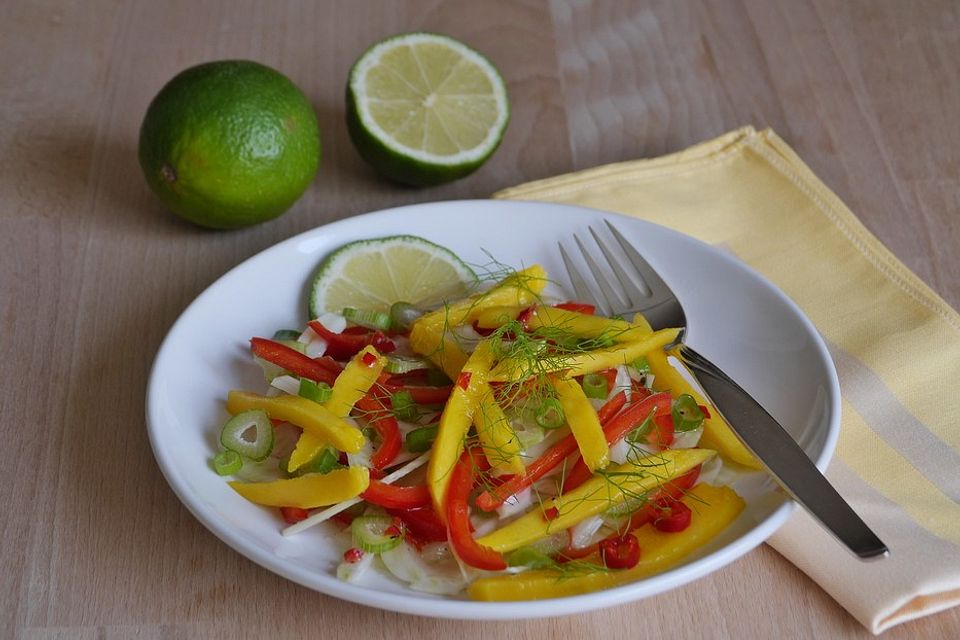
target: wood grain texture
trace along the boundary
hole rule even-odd
[[[869,637],[861,627],[805,576],[765,546],[701,581],[642,602],[569,618],[511,623],[439,621],[369,609],[316,594],[263,570],[222,544],[193,518],[170,491],[153,461],[144,427],[144,390],[152,358],[173,320],[196,295],[237,262],[299,231],[369,210],[430,200],[483,197],[506,186],[594,165],[671,152],[747,123],[774,127],[883,242],[956,308],[960,305],[960,130],[955,115],[960,96],[960,11],[954,2],[779,0],[696,2],[373,2],[7,2],[0,4],[0,377],[0,428],[7,461],[0,469],[0,568],[0,637],[69,638],[311,637],[321,632],[361,637],[663,637],[746,638]],[[314,102],[323,134],[324,156],[318,179],[288,214],[262,226],[226,233],[203,232],[170,216],[147,190],[135,158],[138,127],[149,100],[176,71],[200,61],[235,57],[256,59],[288,74]],[[490,56],[507,79],[514,109],[508,134],[494,158],[473,176],[449,185],[417,191],[378,180],[353,151],[343,123],[343,86],[350,64],[369,44],[386,35],[409,30],[441,31],[465,40]],[[885,636],[945,638],[960,636],[960,611],[951,611],[896,628]]]

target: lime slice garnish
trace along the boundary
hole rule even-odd
[[[329,255],[320,265],[313,282],[309,302],[309,311],[313,319],[327,312],[342,313],[344,308],[350,308],[389,312],[391,305],[403,301],[422,309],[432,309],[465,296],[477,279],[472,270],[449,250],[417,236],[401,235],[348,243]]]
[[[385,176],[406,184],[431,185],[462,177],[479,167],[498,146],[510,116],[505,85],[498,72],[486,58],[466,45],[446,36],[427,33],[411,33],[393,37],[380,42],[364,53],[354,65],[349,76],[347,114],[351,137],[361,156]]]

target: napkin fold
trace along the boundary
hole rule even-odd
[[[799,508],[768,543],[800,568],[876,635],[894,625],[960,604],[960,315],[898,261],[775,133],[746,127],[672,155],[615,164],[517,186],[497,193],[494,197],[559,202],[623,213],[666,226],[727,249],[778,286],[802,308],[824,337],[838,370],[843,400],[841,435],[827,477],[892,550],[889,558],[865,563],[856,559]]]

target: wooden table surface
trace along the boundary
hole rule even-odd
[[[960,15],[956,2],[769,0],[714,2],[371,2],[50,2],[0,3],[0,307],[2,311],[0,425],[2,448],[0,542],[0,630],[1,637],[74,638],[310,637],[332,632],[358,637],[660,637],[753,638],[864,637],[870,634],[804,575],[766,546],[701,581],[642,602],[564,619],[503,623],[441,621],[371,609],[325,597],[270,573],[228,548],[197,522],[170,491],[151,455],[144,423],[144,390],[153,356],[170,325],[193,298],[234,264],[285,238],[330,221],[397,204],[484,196],[509,185],[605,163],[672,152],[748,123],[775,128],[893,252],[955,307],[960,306],[960,124]],[[137,133],[146,105],[166,80],[194,62],[249,57],[280,69],[304,89],[318,112],[324,143],[322,170],[304,197],[280,220],[232,233],[202,231],[169,215],[146,187],[136,160]],[[469,42],[492,58],[508,82],[514,116],[501,148],[487,165],[467,179],[432,189],[402,189],[379,179],[361,162],[345,134],[343,88],[349,65],[368,45],[387,35],[410,30],[442,31]],[[890,638],[960,637],[960,609],[894,628]]]

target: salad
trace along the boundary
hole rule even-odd
[[[336,574],[345,581],[359,581],[367,571],[382,570],[416,590],[483,600],[522,600],[566,596],[608,588],[663,571],[706,544],[738,516],[745,503],[724,481],[729,469],[760,468],[716,412],[674,367],[664,350],[677,338],[678,329],[653,330],[640,314],[628,319],[599,317],[590,304],[550,299],[544,295],[548,275],[537,265],[510,273],[465,297],[423,309],[397,299],[386,309],[349,307],[317,314],[305,327],[280,329],[270,338],[252,337],[249,349],[265,373],[265,390],[230,390],[225,407],[232,417],[220,429],[220,449],[211,464],[242,497],[276,511],[286,536],[322,524],[343,553]]]

